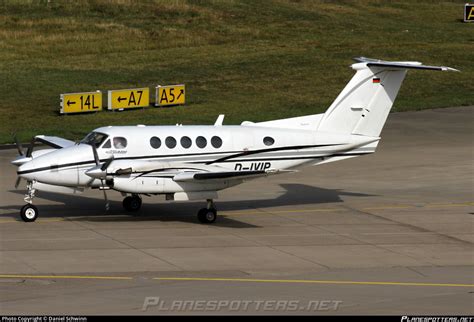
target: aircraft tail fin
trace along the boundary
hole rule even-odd
[[[408,69],[430,70],[441,71],[458,71],[455,69],[442,66],[426,66],[419,62],[394,62],[371,59],[363,57],[353,59],[358,62],[350,66],[357,72],[325,113],[318,127],[318,131],[333,132],[333,133],[362,135],[375,137],[379,137],[391,108],[395,100]]]

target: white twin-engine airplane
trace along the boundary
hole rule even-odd
[[[294,171],[297,167],[321,164],[373,153],[379,143],[381,131],[408,69],[448,71],[457,71],[448,67],[426,66],[418,62],[390,62],[359,57],[355,59],[356,63],[350,66],[357,72],[325,113],[256,123],[246,121],[239,126],[222,126],[224,116],[220,115],[213,126],[111,126],[99,128],[91,132],[79,143],[56,137],[37,135],[25,155],[21,146],[17,143],[20,156],[11,162],[19,167],[17,185],[22,177],[27,180],[26,204],[21,210],[21,218],[27,222],[36,221],[38,210],[32,203],[36,190],[43,191],[76,194],[87,188],[103,190],[108,210],[106,190],[113,189],[124,194],[123,206],[128,211],[138,211],[142,205],[141,195],[152,195],[165,194],[167,200],[207,200],[207,206],[198,211],[198,219],[203,223],[214,223],[217,214],[213,200],[217,198],[217,191],[237,185],[248,179]],[[32,152],[35,140],[55,148]]]

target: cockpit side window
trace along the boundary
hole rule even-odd
[[[93,145],[97,148],[106,140],[108,136],[105,134],[97,132],[91,132],[80,142],[82,143],[92,145]]]
[[[114,148],[119,149],[123,149],[127,147],[127,140],[123,137],[115,137],[114,136],[113,141]]]
[[[108,140],[103,144],[102,148],[111,148],[111,143],[110,139]]]

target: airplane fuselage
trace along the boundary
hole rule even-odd
[[[98,128],[92,132],[104,135],[96,146],[99,159],[103,162],[113,156],[114,160],[110,170],[128,168],[127,164],[132,160],[136,162],[160,161],[160,166],[144,171],[133,171],[127,176],[115,176],[113,188],[119,191],[142,193],[169,193],[179,191],[220,190],[240,182],[208,182],[204,188],[202,183],[178,182],[172,179],[179,165],[179,171],[206,170],[207,167],[221,168],[227,171],[247,171],[288,170],[310,163],[314,163],[331,157],[345,155],[359,155],[373,152],[374,148],[361,147],[362,143],[375,140],[366,137],[325,133],[307,130],[281,129],[275,128],[252,126],[118,126]],[[92,180],[86,173],[95,163],[90,142],[67,147],[38,157],[20,167],[17,173],[27,179],[53,185],[68,186],[86,186],[97,187],[101,185],[100,180]]]

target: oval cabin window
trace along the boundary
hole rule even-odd
[[[267,137],[269,136],[265,137],[263,140],[263,142],[266,146],[270,146],[274,144],[275,140],[271,137]]]
[[[155,149],[156,149],[160,148],[161,144],[161,142],[160,138],[156,137],[152,137],[150,140],[150,145]]]
[[[207,144],[207,142],[206,138],[202,136],[198,136],[196,139],[196,145],[200,148],[205,148]]]
[[[175,148],[177,143],[175,138],[171,137],[167,137],[165,141],[166,146],[170,149]]]
[[[191,147],[192,143],[191,139],[189,137],[185,136],[183,137],[182,137],[180,142],[181,142],[182,147],[186,148],[186,149],[190,147]]]
[[[220,148],[222,145],[222,140],[221,138],[217,136],[213,136],[211,139],[211,143],[214,148]]]

